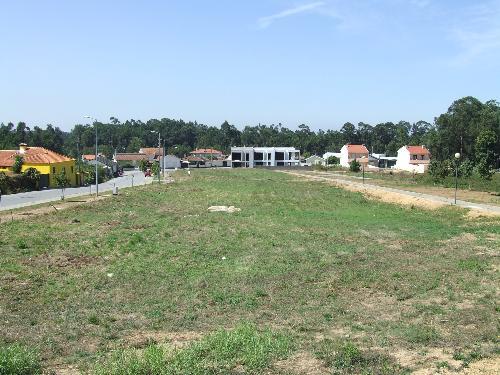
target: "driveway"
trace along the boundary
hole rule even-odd
[[[19,208],[49,202],[61,200],[61,189],[46,189],[48,190],[36,191],[7,195],[2,195],[0,203],[0,211]],[[144,173],[140,171],[125,171],[123,177],[114,178],[104,183],[99,184],[99,193],[109,191],[111,191],[115,185],[119,188],[131,187],[133,182],[134,186],[143,185],[147,183],[151,183],[153,179],[144,177]],[[65,189],[65,197],[69,198],[92,194],[95,194],[95,185],[83,187],[69,188]]]

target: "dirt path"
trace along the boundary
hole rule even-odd
[[[52,212],[56,212],[81,205],[103,200],[111,197],[111,193],[106,195],[101,195],[97,198],[94,196],[88,196],[69,199],[61,201],[23,208],[11,210],[0,211],[0,223],[5,222],[24,219],[47,214]]]
[[[305,172],[287,171],[278,171],[294,176],[316,181],[320,181],[330,183],[348,190],[360,192],[368,197],[377,199],[385,202],[406,205],[412,205],[429,209],[433,209],[454,204],[453,199],[440,196],[375,185],[371,183],[364,183],[333,174],[304,171]],[[461,200],[457,200],[457,206],[464,208],[470,209],[470,216],[500,216],[500,207],[498,206],[468,202]]]

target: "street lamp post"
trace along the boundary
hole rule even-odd
[[[454,203],[456,206],[457,202],[457,198],[458,182],[458,165],[459,159],[461,155],[457,152],[454,156],[456,160],[455,171],[455,188]]]
[[[161,167],[162,164],[161,161],[162,156],[160,155],[161,151],[161,133],[158,131],[156,131],[152,130],[151,133],[158,133],[158,159],[159,163],[158,174],[158,182],[161,183],[160,179]]]
[[[97,199],[99,193],[99,189],[98,184],[99,186],[98,179],[98,166],[97,162],[98,156],[98,144],[97,125],[97,120],[94,118],[90,116],[84,116],[84,118],[91,119],[94,125],[95,131],[95,173],[96,193],[96,197]]]

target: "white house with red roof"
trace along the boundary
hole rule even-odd
[[[397,169],[417,173],[424,173],[428,169],[431,155],[428,149],[424,145],[418,146],[409,146],[407,145],[400,148],[398,152],[396,164],[393,168]]]
[[[356,160],[367,168],[369,157],[369,152],[365,145],[353,144],[346,144],[341,148],[340,153],[340,165],[344,167],[349,167],[350,163],[354,160]]]

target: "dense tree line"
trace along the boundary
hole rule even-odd
[[[349,123],[344,124],[340,130],[312,131],[307,124],[300,125],[297,130],[291,130],[279,124],[247,126],[241,131],[226,121],[219,127],[209,126],[195,122],[169,119],[152,119],[146,122],[138,120],[129,120],[121,122],[113,116],[107,122],[97,123],[99,137],[99,151],[109,156],[116,152],[137,152],[140,147],[154,147],[158,145],[158,136],[156,132],[160,132],[170,153],[182,156],[197,147],[212,147],[228,152],[231,146],[241,145],[252,146],[293,146],[300,149],[303,154],[321,154],[327,151],[338,151],[346,143],[364,143],[371,152],[394,155],[401,146],[408,144],[426,144],[435,159],[442,160],[450,159],[455,152],[459,152],[474,165],[484,161],[491,166],[497,163],[500,152],[500,104],[495,101],[482,102],[472,97],[465,97],[452,103],[447,112],[436,117],[433,124],[423,121],[412,123],[405,121],[381,123],[374,125],[361,122],[356,125]],[[95,135],[93,126],[78,124],[69,132],[63,132],[59,128],[48,125],[43,129],[37,126],[30,128],[22,122],[15,126],[11,123],[0,125],[0,149],[15,148],[23,142],[33,146],[41,146],[76,157],[81,154],[94,152]]]

